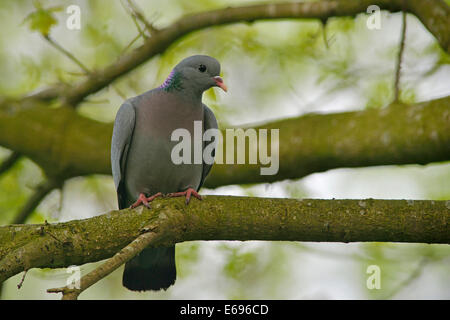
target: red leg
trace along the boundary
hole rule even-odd
[[[164,195],[160,192],[159,192],[155,194],[154,195],[147,198],[147,201],[150,202],[157,198],[158,197],[160,197]]]
[[[202,200],[202,198],[194,189],[190,188],[189,187],[186,191],[182,192],[171,193],[166,196],[171,197],[176,197],[185,196],[186,198],[185,202],[187,206],[188,205],[190,201],[192,195],[196,198],[200,200]]]
[[[162,194],[163,193],[159,192],[154,195],[149,197],[146,197],[145,194],[141,193],[135,203],[134,203],[129,207],[132,209],[137,207],[142,204],[148,208],[150,208],[150,206],[149,202],[153,201],[156,198],[162,196]]]

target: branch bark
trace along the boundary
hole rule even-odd
[[[215,187],[224,185],[269,182],[299,178],[312,173],[342,167],[357,167],[400,164],[426,164],[450,159],[450,97],[412,105],[394,104],[386,108],[331,114],[310,114],[295,118],[272,122],[255,128],[279,129],[279,150],[280,168],[276,175],[260,175],[260,165],[235,165],[215,164],[205,184],[206,187]],[[94,174],[111,174],[110,163],[110,144],[113,125],[99,122],[83,117],[71,108],[64,107],[50,110],[45,105],[35,102],[32,107],[10,104],[0,104],[0,145],[24,154],[40,165],[45,171],[48,177],[58,181],[73,177]],[[252,150],[253,146],[246,145],[246,150]],[[48,117],[50,111],[52,116]]]
[[[16,162],[21,159],[21,154],[17,152],[13,152],[1,163],[0,164],[0,176],[6,172],[13,167]]]
[[[141,207],[134,210],[126,209],[119,211],[114,211],[88,219],[52,224],[30,225],[13,225],[0,227],[0,283],[14,275],[32,268],[57,268],[97,261],[111,257],[146,231],[150,230],[156,235],[150,245],[157,246],[166,246],[185,241],[202,240],[241,240],[355,242],[377,241],[386,242],[450,243],[450,230],[449,226],[450,208],[450,201],[376,200],[372,199],[358,200],[280,199],[220,196],[205,196],[203,201],[193,201],[186,207],[182,199],[162,199],[154,201],[152,210]]]

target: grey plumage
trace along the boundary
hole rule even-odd
[[[115,120],[112,140],[111,149],[111,157],[112,173],[118,197],[119,209],[125,208],[127,203],[126,194],[124,187],[124,181],[123,177],[125,172],[127,156],[133,134],[135,123],[135,111],[133,106],[129,101],[125,101],[119,109]]]
[[[191,188],[198,191],[203,184],[212,166],[208,164],[174,164],[171,159],[171,150],[178,142],[170,140],[172,132],[180,127],[186,129],[194,136],[194,121],[202,121],[204,129],[217,128],[217,122],[213,113],[202,101],[202,92],[213,86],[219,86],[227,90],[219,76],[220,66],[216,59],[206,56],[194,56],[185,59],[177,65],[162,86],[125,101],[118,111],[114,126],[111,150],[112,171],[117,192],[119,208],[126,208],[133,204],[142,193],[148,196],[160,192],[164,194],[183,191]],[[176,281],[175,246],[166,248],[147,248],[126,264],[123,279],[124,286],[132,290],[155,290],[166,289]]]
[[[211,110],[210,108],[203,104],[204,109],[203,126],[203,132],[204,132],[211,128],[218,129],[218,124],[214,114]],[[202,171],[202,175],[199,187],[197,188],[199,189],[202,187],[204,182],[212,167],[212,164],[204,163],[203,166]],[[206,145],[206,141],[203,146],[203,150],[204,149]],[[217,140],[213,142],[217,145]],[[213,156],[215,156],[215,151],[214,149]]]

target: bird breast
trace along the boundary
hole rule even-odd
[[[175,164],[171,158],[172,149],[179,142],[170,140],[173,131],[180,128],[188,130],[191,135],[191,152],[193,156],[194,136],[194,121],[203,121],[203,105],[191,105],[178,100],[160,99],[159,103],[140,103],[136,110],[136,123],[128,155],[125,179],[127,190],[130,196],[136,199],[140,193],[151,194],[158,192],[166,193],[183,191],[190,187],[198,190],[202,174],[202,164]]]

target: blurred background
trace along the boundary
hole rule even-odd
[[[206,54],[216,57],[221,62],[228,93],[209,89],[203,101],[214,110],[221,127],[263,122],[315,112],[324,113],[385,107],[393,100],[395,67],[401,32],[401,14],[381,12],[381,29],[369,30],[366,25],[367,15],[359,15],[355,18],[330,18],[325,27],[317,20],[291,20],[233,24],[228,26],[209,28],[189,34],[176,42],[166,51],[87,99],[78,109],[84,116],[110,123],[124,99],[140,94],[161,84],[175,64],[185,57],[194,54]],[[134,293],[121,286],[122,267],[83,293],[79,299],[450,299],[450,249],[448,245],[381,243],[329,243],[200,241],[177,244],[176,249],[178,276],[177,284],[163,293]],[[203,189],[202,194],[239,195],[266,197],[422,199],[439,200],[450,199],[450,162],[422,166],[416,165],[333,170],[308,176],[302,179],[249,186],[225,186],[213,190]],[[57,83],[78,81],[83,77],[79,67],[53,47],[33,28],[30,16],[40,4],[46,8],[55,6],[55,1],[3,0],[0,4],[0,96],[19,96]],[[49,22],[52,38],[90,69],[102,68],[116,61],[117,57],[141,45],[142,38],[136,39],[137,30],[124,1],[96,0],[59,0]],[[402,101],[408,103],[430,100],[450,95],[450,58],[415,16],[407,15],[407,29],[400,84]],[[49,194],[29,218],[28,223],[54,222],[91,217],[117,208],[114,186],[111,176],[90,176],[67,180],[62,189]],[[23,159],[0,178],[0,224],[8,224],[44,177],[39,167],[29,160]],[[164,27],[185,14],[252,3],[256,1],[194,0],[134,1],[156,27]],[[65,285],[68,275],[65,269],[32,269],[28,273],[21,289],[16,288],[23,274],[17,275],[3,283],[0,299],[59,299],[59,295],[45,293],[46,289]],[[68,30],[66,7],[76,3],[81,9],[81,30]],[[381,290],[369,290],[366,285],[368,265],[378,265],[381,270]],[[81,266],[82,275],[94,269],[98,263]],[[11,151],[0,148],[0,161],[9,155]]]

